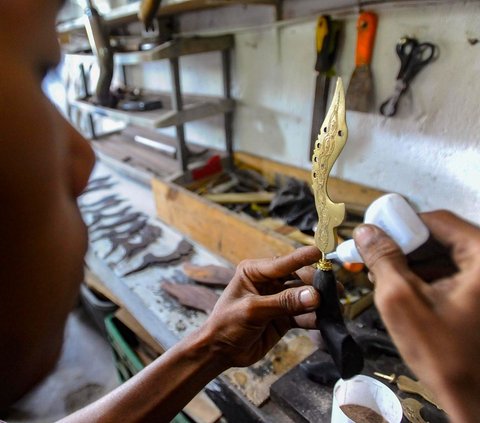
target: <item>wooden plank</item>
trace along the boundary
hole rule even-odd
[[[350,203],[353,205],[367,206],[377,198],[385,194],[385,192],[359,184],[332,177],[329,177],[328,192],[333,201],[339,202]],[[267,177],[273,178],[275,174],[285,175],[305,181],[310,184],[311,182],[311,175],[309,170],[304,169],[276,162],[268,159],[242,152],[235,152],[235,160],[237,165],[252,168],[258,171]]]
[[[226,99],[203,96],[203,100],[199,100],[201,96],[190,96],[190,101],[194,102],[189,104],[189,96],[184,96],[185,105],[183,110],[178,112],[170,109],[170,98],[160,93],[159,96],[164,103],[164,108],[152,111],[146,111],[130,112],[96,105],[88,101],[79,99],[75,100],[70,100],[70,105],[85,111],[118,120],[127,124],[139,126],[151,129],[161,128],[178,125],[195,120],[202,119],[222,113],[233,111],[235,103],[233,99]]]
[[[253,203],[269,203],[272,201],[276,194],[272,192],[261,191],[261,192],[232,193],[212,194],[207,194],[202,196],[208,200],[209,200],[218,204],[230,204]]]
[[[163,5],[159,9],[157,14],[159,17],[166,16],[170,16],[210,9],[238,5],[264,5],[277,6],[277,0],[184,0],[186,1]],[[118,7],[103,16],[109,28],[113,28],[117,26],[126,24],[138,21],[138,13],[140,2]],[[57,33],[61,35],[80,30],[84,31],[84,18],[80,17],[67,22],[63,22],[57,25]]]
[[[235,264],[239,263],[242,259],[253,258],[270,257],[287,254],[300,245],[263,227],[250,217],[234,213],[199,196],[177,185],[164,181],[153,179],[152,183],[158,215],[160,219],[176,228],[214,253],[218,254]]]
[[[234,42],[233,36],[228,35],[223,36],[209,37],[193,37],[176,39],[162,44],[148,51],[141,51],[122,53],[115,53],[114,58],[116,65],[135,65],[150,61],[156,61],[165,59],[176,58],[188,55],[224,50],[233,48]]]
[[[302,232],[295,227],[290,226],[285,223],[282,219],[274,218],[266,218],[259,221],[261,225],[304,245],[310,245],[314,246],[315,242],[314,237],[306,234]]]
[[[188,0],[186,1],[170,4],[160,7],[158,12],[158,16],[167,16],[180,14],[222,7],[238,5],[267,5],[276,6],[277,2],[276,0]]]

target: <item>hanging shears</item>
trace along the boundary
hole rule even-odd
[[[395,86],[395,91],[393,95],[381,105],[380,110],[381,114],[385,116],[392,116],[396,114],[398,103],[402,95],[408,88],[412,80],[418,72],[435,58],[437,47],[431,42],[420,43],[414,38],[404,37],[396,46],[396,51],[399,58],[401,66],[398,74]]]

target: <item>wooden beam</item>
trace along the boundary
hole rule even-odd
[[[233,263],[238,264],[241,260],[251,258],[263,258],[286,254],[294,250],[300,244],[263,227],[252,218],[234,213],[195,194],[177,185],[156,179],[152,182],[158,215],[160,219],[176,228],[214,253],[220,255]]]

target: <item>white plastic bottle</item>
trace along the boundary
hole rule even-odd
[[[399,246],[405,254],[410,253],[427,241],[429,234],[428,229],[406,200],[402,196],[392,193],[383,196],[374,201],[368,208],[365,214],[364,222],[370,224],[376,225],[386,232]],[[335,252],[327,254],[326,259],[338,259],[343,262],[358,263],[364,262],[356,247],[354,240],[352,239],[339,244]]]

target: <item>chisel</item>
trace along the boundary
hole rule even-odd
[[[309,154],[308,158],[311,160],[316,140],[320,131],[320,127],[324,119],[326,114],[330,85],[330,80],[334,73],[333,66],[335,59],[337,47],[338,37],[340,30],[340,23],[336,21],[332,21],[329,15],[323,15],[318,18],[316,28],[316,48],[317,54],[315,66],[315,70],[317,74],[316,79],[311,132]]]

